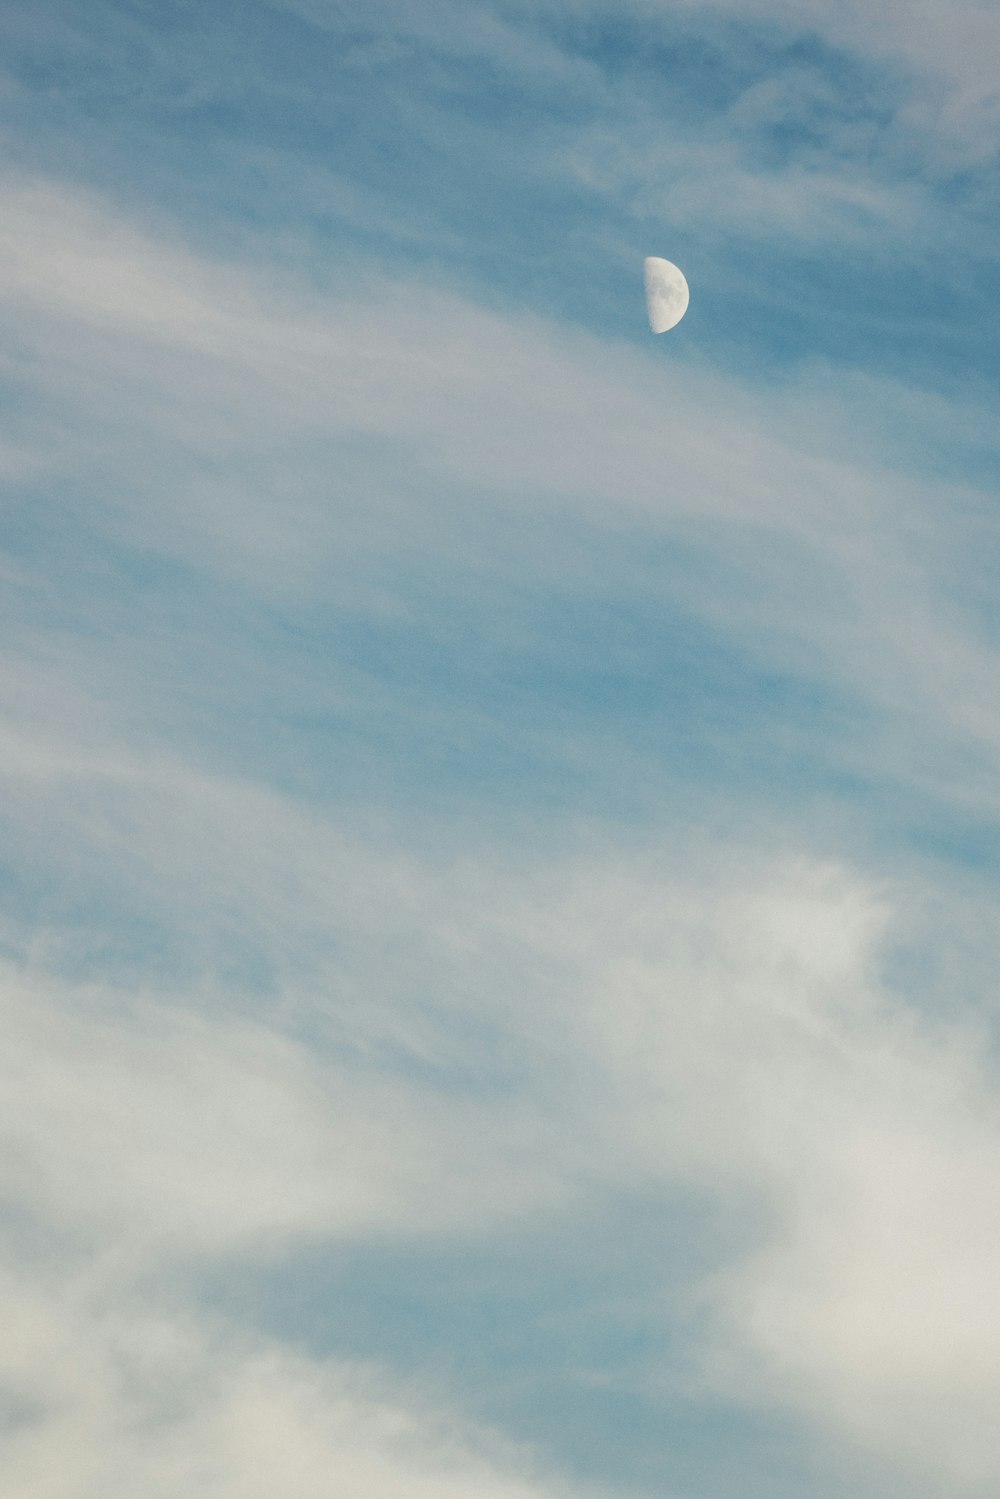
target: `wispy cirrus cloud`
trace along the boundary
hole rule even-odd
[[[992,545],[985,494],[973,485],[895,473],[875,445],[910,443],[915,427],[926,452],[928,421],[965,445],[980,441],[975,426],[961,438],[949,405],[879,387],[878,409],[897,412],[889,427],[872,427],[872,381],[836,382],[819,367],[794,388],[777,382],[761,395],[687,364],[657,365],[630,350],[523,316],[508,318],[410,282],[365,281],[324,294],[160,245],[92,201],[29,184],[10,183],[3,288],[10,345],[25,352],[7,371],[29,396],[11,426],[16,451],[36,485],[72,473],[72,489],[57,507],[69,516],[88,510],[121,546],[159,551],[219,577],[311,591],[331,567],[356,608],[386,610],[337,564],[345,542],[376,558],[395,528],[460,556],[503,527],[506,506],[554,518],[572,512],[592,532],[626,540],[647,531],[730,561],[725,610],[740,613],[751,654],[778,653],[794,671],[816,660],[824,677],[897,714],[935,712],[936,733],[972,753],[997,737],[983,685],[993,670],[991,648],[957,599],[957,579],[936,576],[932,558],[959,554],[958,535],[976,535],[976,552]],[[478,527],[426,499],[439,485],[484,487],[489,498]],[[542,527],[521,561],[534,575],[552,568],[552,544]],[[720,601],[691,578],[684,586],[685,605],[715,622]],[[846,457],[843,434],[870,430],[868,462]],[[362,679],[348,672],[334,694],[356,696]],[[803,611],[797,577],[812,577],[812,605]],[[779,579],[767,554],[784,557]],[[407,607],[397,594],[389,617]],[[852,599],[852,625],[840,605]]]
[[[997,148],[997,100],[988,60],[1000,39],[1000,24],[993,6],[971,0],[946,9],[927,0],[911,0],[878,13],[861,4],[827,5],[818,0],[805,6],[778,0],[758,0],[738,10],[740,20],[752,17],[797,37],[819,37],[828,45],[892,69],[903,84],[897,123],[917,134],[930,162],[940,168],[963,168],[986,164]],[[736,14],[726,3],[711,7],[718,12]]]

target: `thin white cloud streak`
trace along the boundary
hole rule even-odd
[[[383,57],[417,44],[446,57],[482,60],[505,71],[540,77],[556,84],[595,78],[597,69],[569,56],[535,26],[505,14],[505,7],[483,4],[472,7],[452,0],[442,0],[428,7],[411,0],[391,0],[376,12],[359,15],[356,7],[329,0],[274,0],[275,7],[327,31],[354,33],[355,48],[366,61],[381,50]]]
[[[730,96],[709,113],[671,105],[669,68],[665,68],[666,98],[637,89],[636,97],[613,107],[610,100],[593,123],[576,131],[560,158],[568,174],[644,224],[660,222],[665,233],[693,235],[699,245],[720,234],[757,244],[777,242],[811,254],[836,250],[853,258],[862,248],[869,256],[920,257],[931,243],[940,251],[947,233],[926,182],[913,169],[912,142],[884,118],[884,100],[865,97],[862,84],[852,107],[841,98],[841,83],[820,64],[765,51],[767,62],[730,89]],[[723,74],[731,55],[739,58],[740,36],[718,33],[707,41]],[[677,40],[647,17],[650,40]]]
[[[908,0],[878,9],[857,0],[835,5],[826,0],[707,0],[636,0],[610,9],[600,0],[555,0],[540,7],[515,4],[415,7],[398,2],[377,18],[364,17],[369,52],[417,45],[445,57],[488,63],[503,74],[585,94],[596,107],[608,109],[615,81],[602,75],[599,55],[584,60],[574,46],[574,32],[604,25],[611,34],[623,23],[645,27],[650,40],[702,35],[721,57],[742,47],[748,30],[760,44],[814,38],[859,64],[880,71],[878,109],[892,118],[878,152],[903,167],[908,157],[933,178],[987,167],[1000,144],[1000,109],[992,64],[1000,42],[1000,19],[990,0],[957,0],[946,7],[935,0]],[[849,208],[856,194],[866,208],[887,197],[870,153],[834,136],[816,154],[832,164],[800,176],[797,189],[808,208],[798,222],[812,225],[843,196]],[[749,226],[760,228],[761,202],[777,202],[783,211],[782,232],[797,227],[781,173],[739,176],[740,192],[727,217],[738,223],[741,199],[749,211]],[[283,0],[282,8],[324,29],[350,29],[353,8],[317,0]],[[797,115],[791,96],[804,69],[799,59],[787,65],[781,59],[764,92],[776,90],[795,121],[811,122],[812,110]],[[850,164],[842,174],[831,165],[843,154]],[[682,190],[695,191],[697,183],[684,176]],[[737,127],[729,146],[738,150],[741,138]],[[840,220],[851,238],[851,214]]]
[[[660,222],[664,234],[705,236],[722,233],[752,244],[780,240],[815,253],[833,246],[853,257],[859,252],[900,255],[900,243],[906,239],[908,256],[927,245],[932,234],[939,249],[942,243],[941,227],[935,228],[930,204],[923,186],[896,171],[876,170],[853,159],[860,153],[871,155],[871,146],[837,138],[799,149],[789,161],[778,166],[762,163],[754,137],[763,128],[790,122],[780,93],[754,85],[727,113],[699,131],[671,127],[649,114],[626,121],[603,122],[580,132],[563,156],[564,170],[588,189],[625,203],[626,212],[643,223]]]
[[[1000,16],[990,0],[960,0],[945,7],[933,0],[903,0],[889,7],[873,7],[858,0],[833,5],[824,0],[756,0],[736,5],[727,0],[710,0],[710,9],[744,23],[755,20],[776,25],[793,34],[818,36],[834,48],[912,74],[913,84],[900,112],[900,123],[920,135],[938,165],[956,168],[987,164],[1000,142],[1000,107],[992,62],[1000,45]],[[664,7],[656,1],[640,8],[647,14],[664,15]],[[692,0],[681,0],[666,13],[693,9]]]
[[[761,23],[796,35],[818,37],[832,47],[858,57],[912,71],[924,80],[938,80],[945,94],[940,98],[937,122],[942,129],[954,128],[971,137],[974,124],[996,108],[994,81],[989,65],[1000,38],[1000,19],[991,0],[956,0],[946,8],[933,0],[902,0],[890,7],[874,9],[862,0],[745,0],[632,0],[611,10],[600,0],[554,0],[540,7],[509,3],[478,5],[473,11],[448,4],[420,8],[398,0],[374,17],[366,16],[366,33],[398,41],[420,40],[448,53],[487,58],[494,64],[520,70],[538,69],[565,70],[569,57],[552,38],[575,23],[633,21],[678,23],[688,17],[692,30],[704,27],[708,16],[730,17],[743,24]],[[282,7],[325,28],[344,29],[357,12],[352,6],[315,0],[282,0]],[[715,30],[711,41],[722,47],[726,39]],[[540,14],[548,24],[544,32],[537,25]]]
[[[651,35],[676,36],[686,26],[690,35],[705,35],[721,55],[740,48],[748,31],[762,43],[794,39],[817,40],[857,62],[884,70],[880,106],[891,111],[897,147],[912,149],[929,172],[945,174],[988,166],[1000,143],[1000,107],[992,62],[1000,45],[1000,17],[990,0],[958,0],[944,7],[936,0],[900,0],[891,6],[873,7],[862,0],[747,0],[631,0],[624,10],[625,18],[648,25]],[[598,20],[613,26],[623,19],[622,7],[610,10],[599,0],[555,0],[546,13],[555,22]],[[728,37],[715,25],[720,18],[732,24]],[[789,70],[793,75],[802,69],[798,58]],[[886,99],[886,83],[895,97]]]

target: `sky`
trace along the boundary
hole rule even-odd
[[[279,0],[11,0],[0,17],[0,611],[0,1325],[0,1489],[18,1499],[987,1499],[1000,1485],[1000,740],[999,269],[1000,7],[988,0]],[[692,291],[685,320],[657,339],[644,320],[644,256],[681,265]]]

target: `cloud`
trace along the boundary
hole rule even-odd
[[[874,172],[857,170],[853,162],[838,160],[834,151],[805,151],[781,166],[761,162],[741,134],[741,109],[735,109],[723,127],[686,136],[667,133],[649,120],[630,128],[600,126],[574,143],[566,165],[588,189],[625,194],[628,210],[638,220],[663,225],[659,233],[739,236],[752,242],[781,240],[814,251],[833,242],[849,253],[878,241],[879,253],[905,233],[917,233],[927,208],[913,183],[882,180]]]
[[[1000,1118],[977,1027],[921,1019],[884,984],[880,971],[896,917],[891,901],[848,869],[801,864],[659,883],[634,873],[568,888],[563,928],[546,912],[546,938],[552,951],[571,950],[583,992],[581,1042],[606,1072],[600,1091],[608,1151],[620,1150],[619,1172],[684,1179],[725,1204],[730,1263],[688,1290],[697,1385],[752,1404],[769,1399],[899,1463],[916,1484],[954,1483],[962,1493],[989,1493],[1000,1463],[989,1413],[998,1398],[1000,1298],[993,1293],[1000,1155]]]
[[[112,189],[124,171],[138,197],[143,185],[111,140],[124,127],[147,140],[161,200],[242,203],[251,224],[244,243],[253,254],[262,180],[270,212],[281,215],[291,244],[320,246],[331,225],[345,248],[358,235],[367,258],[434,250],[460,283],[483,273],[535,288],[549,280],[516,231],[555,199],[564,205],[564,238],[575,254],[603,245],[615,220],[627,243],[658,226],[682,232],[726,269],[718,236],[745,233],[779,253],[817,256],[834,241],[845,250],[947,271],[946,249],[968,254],[973,236],[988,259],[989,154],[996,146],[996,111],[981,59],[988,56],[995,23],[971,1],[948,11],[954,23],[941,27],[937,7],[915,3],[875,17],[861,6],[794,6],[762,0],[749,7],[578,4],[385,6],[375,18],[355,6],[291,0],[259,8],[257,25],[235,36],[225,17],[171,30],[99,9],[84,21],[51,22],[44,36],[18,37],[14,57],[31,59],[9,87],[37,138],[49,141],[50,170],[66,170],[66,153],[83,147],[56,136],[32,80],[56,66],[72,103],[83,76],[102,107],[76,114],[82,138],[92,142],[78,175],[99,181],[108,151],[118,166],[103,179]],[[506,100],[502,149],[477,109],[485,89]],[[176,170],[171,153],[186,153],[185,120],[214,145]],[[365,110],[365,130],[347,146],[337,124],[340,110]],[[143,88],[124,95],[115,79],[141,56]],[[467,225],[479,225],[475,264],[462,250]],[[269,129],[278,103],[295,125],[289,134]],[[416,196],[407,187],[428,172],[426,187]]]
[[[685,1187],[712,1203],[723,1268],[679,1281],[666,1265],[670,1231],[663,1226],[664,1301],[647,1315],[688,1320],[689,1387],[733,1399],[776,1400],[813,1423],[967,1486],[994,1481],[997,1461],[982,1419],[996,1393],[992,1350],[1000,1309],[982,1289],[990,1254],[1000,1132],[973,1031],[919,1021],[881,981],[882,954],[897,919],[890,894],[843,867],[702,846],[669,859],[614,856],[513,868],[423,866],[365,871],[364,851],[348,861],[367,894],[325,887],[328,932],[350,931],[352,898],[370,923],[334,986],[317,992],[316,950],[282,958],[282,1003],[255,1018],[238,990],[160,996],[82,986],[13,961],[5,966],[5,1198],[16,1205],[24,1247],[12,1273],[21,1310],[9,1342],[11,1408],[24,1424],[13,1448],[24,1484],[65,1481],[46,1455],[80,1441],[96,1492],[121,1461],[128,1476],[155,1462],[173,1478],[194,1450],[221,1494],[241,1493],[247,1451],[263,1475],[292,1451],[313,1453],[301,1478],[305,1495],[324,1454],[315,1423],[343,1450],[337,1375],[274,1349],[208,1358],[199,1321],[151,1292],[171,1265],[236,1253],[278,1262],[293,1244],[480,1236],[542,1218],[571,1232],[575,1213],[632,1190]],[[78,1344],[53,1330],[49,1305],[58,1280],[85,1292]],[[394,1464],[381,1475],[365,1443],[343,1455],[344,1468],[409,1493]],[[408,983],[401,988],[377,957],[403,942]],[[281,895],[281,867],[262,872],[262,896]],[[63,1425],[38,1424],[37,1408],[51,1405]],[[151,1362],[138,1386],[128,1371],[137,1357]],[[295,1035],[311,1016],[309,1046]]]
[[[375,48],[393,51],[426,49],[448,58],[481,59],[495,68],[541,76],[546,82],[565,81],[586,71],[584,65],[573,59],[522,16],[514,8],[486,5],[472,9],[449,0],[430,6],[417,5],[411,0],[392,0],[375,15],[366,13],[354,29],[355,45],[361,58],[368,62]],[[340,32],[351,27],[351,7],[332,6],[324,0],[276,0],[279,8],[327,31]]]
[[[724,2],[714,9],[776,24],[798,34],[811,32],[833,46],[873,60],[912,70],[928,92],[906,113],[968,153],[967,162],[984,161],[996,147],[997,97],[986,59],[997,43],[1000,26],[995,9],[981,0],[964,0],[946,10],[931,0],[907,0],[891,9],[877,12],[860,2],[831,6],[818,0],[802,5],[780,0],[752,0],[751,4],[734,10]]]
[[[244,853],[208,829],[224,869],[259,861],[240,898],[269,919],[279,998],[259,1014],[240,988],[190,988],[172,996],[85,986],[44,970],[46,952],[5,966],[5,1187],[32,1255],[14,1269],[28,1349],[10,1380],[25,1426],[13,1449],[24,1484],[66,1482],[47,1454],[81,1443],[96,1493],[120,1461],[130,1482],[155,1469],[176,1478],[194,1452],[205,1494],[256,1493],[244,1463],[267,1475],[293,1451],[305,1454],[303,1495],[333,1442],[346,1472],[406,1496],[413,1478],[339,1438],[369,1418],[343,1414],[334,1374],[273,1349],[203,1363],[203,1330],[149,1294],[170,1265],[236,1253],[277,1263],[294,1244],[483,1236],[543,1219],[572,1233],[575,1213],[632,1190],[686,1188],[712,1203],[723,1269],[679,1281],[667,1266],[671,1230],[663,1226],[664,1299],[647,1314],[689,1322],[690,1388],[730,1399],[774,1399],[810,1421],[967,1486],[995,1478],[996,1456],[978,1426],[995,1392],[991,1349],[1000,1312],[984,1294],[1000,1136],[988,1085],[977,1069],[974,1032],[921,1023],[881,981],[882,954],[897,920],[892,895],[848,868],[703,845],[655,859],[606,852],[587,861],[522,859],[510,868],[347,851],[339,871],[316,862],[323,843],[275,804],[271,828],[234,800],[227,816],[254,830]],[[37,1346],[48,1347],[50,1289],[31,1291],[38,1273],[87,1287],[129,1345],[108,1368],[99,1326],[51,1355],[63,1384],[82,1361],[80,1388],[45,1384]],[[135,1381],[116,1372],[141,1355],[164,1417],[135,1410]],[[285,898],[288,859],[315,896],[311,910]],[[63,1413],[58,1427],[27,1422],[39,1401]],[[196,905],[206,872],[186,852]],[[325,940],[351,942],[328,967]],[[122,1296],[140,1297],[120,1328]]]
[[[992,1290],[1000,1143],[992,1043],[997,945],[991,880],[975,866],[997,825],[995,426],[986,335],[952,328],[955,287],[976,277],[996,122],[994,13],[978,6],[743,5],[353,6],[289,0],[234,32],[222,12],[170,36],[101,5],[28,50],[11,103],[71,120],[24,130],[23,171],[6,170],[0,242],[0,372],[8,395],[0,472],[11,484],[0,658],[2,1133],[2,1486],[17,1499],[360,1494],[377,1499],[554,1499],[568,1488],[473,1418],[490,1405],[561,1468],[563,1414],[585,1381],[622,1417],[615,1494],[651,1486],[632,1394],[654,1409],[658,1492],[692,1429],[745,1485],[725,1417],[741,1407],[757,1440],[773,1412],[785,1423],[772,1447],[803,1454],[796,1490],[984,1495],[996,1490],[999,1302]],[[464,1253],[489,1294],[515,1244],[524,1264],[542,1242],[564,1301],[511,1307],[506,1348],[547,1348],[564,1403],[537,1399],[544,1380],[525,1358],[516,1380],[446,1343],[479,1334],[458,1315],[414,1377],[349,1361],[344,1318],[260,1332],[263,1287],[299,1277],[304,1257],[432,1268],[442,1304]],[[643,343],[639,237],[686,234],[695,297],[681,340]],[[601,1265],[596,1302],[565,1312],[584,1255]],[[206,1286],[231,1277],[253,1288],[210,1314]],[[905,379],[878,378],[877,341],[896,347]],[[872,266],[914,293],[894,304]],[[817,338],[791,336],[807,299]]]
[[[64,185],[11,180],[1,283],[9,374],[23,392],[13,440],[53,528],[8,565],[20,599],[3,648],[5,850],[46,895],[29,922],[10,917],[4,935],[6,1189],[36,1263],[14,1256],[14,1492],[62,1495],[186,1489],[210,1496],[319,1492],[333,1480],[393,1499],[457,1490],[498,1497],[546,1492],[505,1461],[484,1466],[424,1430],[403,1399],[370,1400],[339,1367],[213,1329],[149,1291],[177,1267],[227,1255],[277,1260],[297,1244],[477,1238],[596,1213],[620,1192],[683,1188],[711,1203],[723,1269],[679,1282],[669,1268],[650,1314],[689,1326],[692,1385],[742,1399],[747,1385],[809,1422],[969,1487],[994,1481],[999,1460],[984,1422],[996,1394],[992,1349],[1000,1310],[977,1289],[988,1271],[998,1127],[977,1036],[962,1025],[926,1025],[884,978],[883,955],[924,910],[920,880],[819,856],[786,815],[753,809],[722,837],[675,810],[641,834],[605,823],[573,853],[541,810],[532,839],[410,807],[389,825],[328,791],[291,790],[210,732],[245,695],[259,715],[287,663],[267,637],[267,611],[350,604],[366,626],[391,610],[439,649],[448,622],[390,583],[366,584],[349,543],[475,559],[471,588],[578,574],[620,608],[642,589],[677,590],[687,609],[755,659],[840,688],[878,717],[876,740],[854,751],[901,796],[952,797],[985,821],[995,815],[994,649],[949,595],[965,577],[955,527],[989,544],[983,492],[892,463],[929,416],[961,432],[950,402],[819,369],[751,395],[738,380],[419,285],[335,274],[332,287],[199,255]],[[110,567],[173,565],[202,610],[197,652],[177,618],[109,602],[95,553]],[[387,702],[363,671],[330,671],[331,693],[347,711]],[[617,583],[607,559],[622,535],[664,560]],[[613,774],[642,764],[614,721],[606,731]],[[581,753],[576,729],[544,725],[558,767]],[[87,1290],[60,1333],[56,1270]],[[148,1398],[121,1374],[149,1355]],[[225,610],[236,611],[240,649],[220,646]],[[513,517],[522,545],[507,556],[493,544]],[[203,698],[191,686],[194,656],[208,659]],[[454,733],[453,704],[421,706]],[[545,633],[517,617],[530,656]],[[76,1480],[49,1453],[78,1452]],[[461,539],[456,506],[483,527]],[[892,408],[889,438],[869,413]]]
[[[868,6],[757,0],[753,4],[669,5],[639,2],[625,7],[556,3],[543,7],[477,7],[474,24],[461,24],[437,7],[418,24],[406,6],[388,24],[397,46],[403,36],[467,67],[486,64],[507,83],[529,92],[544,86],[553,120],[565,110],[576,126],[558,133],[548,159],[526,152],[528,171],[543,166],[557,181],[567,168],[627,215],[698,235],[719,229],[819,251],[822,240],[882,253],[889,238],[898,256],[951,237],[936,195],[943,183],[964,199],[967,220],[979,216],[968,178],[982,179],[1000,142],[998,104],[988,61],[998,40],[996,13],[976,0],[948,8],[920,0],[874,13]],[[298,10],[320,25],[343,24],[343,15],[315,5]],[[433,138],[433,106],[421,117]],[[581,101],[587,124],[576,124]]]
[[[712,911],[690,909],[669,943],[674,952],[704,954],[700,960],[631,963],[609,980],[601,1047],[625,1066],[620,1095],[646,1104],[635,1111],[640,1140],[653,1160],[658,1153],[740,1195],[754,1182],[766,1209],[760,1249],[704,1287],[706,1307],[717,1318],[716,1372],[729,1392],[772,1390],[779,1399],[925,1473],[930,1469],[969,1492],[988,1491],[999,1462],[987,1413],[996,1401],[1000,1371],[995,1355],[1000,1303],[991,1293],[1000,1161],[1000,1127],[989,1078],[976,1061],[973,1038],[938,1026],[925,1030],[880,989],[873,959],[887,913],[864,887],[834,870],[814,869]]]
[[[9,1153],[5,1190],[33,1220],[85,1246],[114,1243],[124,1263],[242,1249],[269,1253],[310,1238],[344,1239],[458,1231],[561,1206],[570,1188],[557,1144],[552,1155],[538,1148],[554,1128],[538,1099],[502,1100],[461,1086],[461,1060],[440,1058],[431,1076],[455,1074],[451,1091],[422,1086],[414,1074],[421,1028],[428,1036],[455,1010],[442,994],[437,1017],[422,1021],[415,995],[395,996],[404,1007],[387,1032],[377,1021],[394,996],[376,990],[353,1005],[346,972],[339,976],[339,995],[314,951],[297,986],[286,957],[281,974],[284,1006],[268,1018],[238,1013],[239,993],[188,990],[175,997],[77,986],[9,963],[4,973],[5,1073],[3,1131]],[[391,901],[379,912],[381,941],[390,940]],[[367,972],[377,965],[376,935],[364,945]],[[347,914],[333,907],[325,936],[333,937]],[[312,1046],[295,1038],[311,1012]],[[276,939],[292,942],[287,928]]]
[[[997,46],[999,24],[995,8],[985,0],[961,0],[946,8],[932,0],[910,0],[876,11],[860,0],[831,5],[824,0],[752,0],[747,4],[714,0],[708,6],[688,0],[666,6],[661,0],[640,0],[613,15],[598,1],[588,5],[553,4],[548,14],[556,26],[584,18],[592,24],[611,26],[624,22],[645,27],[650,37],[703,36],[721,55],[755,44],[768,58],[766,87],[785,92],[788,79],[802,75],[801,53],[787,57],[788,40],[818,44],[881,74],[882,107],[892,113],[902,134],[909,134],[929,167],[946,172],[987,165],[997,146],[998,102],[988,60]],[[718,25],[720,19],[730,24],[728,36]]]
[[[167,1307],[63,1292],[58,1301],[19,1282],[1,1292],[6,1330],[0,1372],[15,1417],[4,1432],[4,1482],[11,1499],[109,1499],[138,1492],[160,1499],[181,1491],[197,1499],[262,1499],[278,1490],[292,1499],[319,1499],[333,1491],[370,1495],[374,1499],[428,1499],[434,1495],[481,1499],[552,1499],[569,1491],[533,1475],[530,1459],[490,1433],[463,1426],[449,1413],[392,1386],[373,1369],[315,1360],[263,1343],[249,1343]]]
[[[991,796],[989,770],[971,763],[1000,737],[988,690],[995,663],[950,579],[943,596],[934,557],[959,554],[961,536],[984,533],[985,498],[977,488],[892,467],[916,440],[935,460],[956,424],[952,401],[907,395],[885,381],[849,380],[819,367],[750,395],[743,383],[520,315],[503,315],[409,281],[357,280],[320,293],[289,276],[199,258],[181,244],[163,245],[99,202],[52,186],[13,181],[7,187],[6,254],[0,282],[9,347],[31,351],[8,367],[23,393],[11,437],[36,486],[60,484],[62,514],[140,555],[150,551],[277,596],[314,596],[334,569],[346,598],[360,583],[338,563],[349,547],[378,554],[393,533],[424,549],[465,546],[473,511],[442,508],[435,495],[474,492],[482,535],[509,515],[560,517],[615,538],[654,533],[725,560],[732,580],[722,602],[714,583],[687,600],[696,613],[736,630],[750,651],[838,682],[886,711],[923,721],[928,760],[911,773],[948,781],[933,765],[937,740],[951,757],[959,744],[978,794]],[[872,431],[872,407],[899,412],[894,432]],[[342,677],[337,690],[350,702],[371,685]],[[544,572],[554,558],[548,542],[524,564]],[[848,452],[846,434],[872,433],[862,452]]]

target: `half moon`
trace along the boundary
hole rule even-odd
[[[678,267],[668,260],[657,257],[646,257],[644,264],[644,275],[648,318],[652,332],[658,334],[673,328],[683,317],[688,308],[690,295],[687,281]]]

